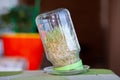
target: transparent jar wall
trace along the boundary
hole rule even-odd
[[[47,58],[53,65],[55,67],[61,67],[75,63],[79,61],[80,60],[79,55],[80,50],[80,46],[78,42],[78,41],[71,19],[69,12],[67,9],[59,9],[45,13],[41,14],[38,17],[37,15],[36,22],[37,26],[40,34],[41,35],[44,47]]]

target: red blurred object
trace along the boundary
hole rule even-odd
[[[20,33],[18,34],[5,34],[2,36],[4,47],[4,55],[7,56],[15,56],[24,57],[28,62],[28,69],[31,70],[35,70],[40,69],[40,65],[42,64],[43,53],[44,53],[42,42],[40,38],[40,35],[38,34],[26,33],[24,34]]]

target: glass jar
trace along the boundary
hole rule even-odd
[[[67,9],[61,8],[59,9],[58,9],[48,12],[38,15],[36,19],[36,23],[40,34],[42,39],[46,55],[48,60],[53,64],[54,68],[58,69],[68,65],[72,65],[77,63],[78,64],[77,62],[82,63],[78,61],[80,61],[79,54],[79,53],[81,49],[79,44],[78,41],[73,25],[70,15],[69,11]],[[72,68],[71,66],[70,70]]]

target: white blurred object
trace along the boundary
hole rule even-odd
[[[3,51],[3,42],[1,38],[0,40],[0,57],[2,57],[4,49]]]
[[[0,15],[3,14],[4,14],[8,13],[10,9],[16,6],[17,6],[19,1],[17,0],[1,0],[0,5]]]
[[[26,69],[27,68],[27,64],[25,59],[21,58],[13,57],[3,57],[5,58],[0,58],[0,71],[22,71]]]

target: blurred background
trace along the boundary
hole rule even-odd
[[[82,49],[80,53],[80,57],[82,58],[84,64],[90,65],[92,69],[93,68],[104,68],[113,70],[116,74],[120,75],[120,57],[120,8],[120,0],[71,0],[59,0],[61,1],[53,0],[2,0],[0,4],[0,35],[3,36],[3,33],[7,32],[12,33],[23,33],[32,34],[30,33],[38,34],[35,23],[35,18],[38,14],[59,8],[65,8],[69,9],[74,25],[78,38],[80,44]],[[41,69],[52,64],[47,61],[45,56],[43,56],[43,49],[42,44],[43,43],[39,42],[38,53],[39,55],[40,53],[42,57],[41,61],[38,59],[41,62],[37,62],[40,64],[38,68],[29,68],[30,70]],[[4,46],[4,42],[0,41],[0,52],[1,58],[4,56],[10,56],[3,51],[5,51]],[[28,53],[28,54],[23,51],[21,52],[24,52],[24,56],[26,59],[25,55],[27,54],[27,59],[31,61],[32,62],[36,62],[32,60],[34,59],[30,59],[31,54]],[[12,39],[12,43],[16,43],[13,41]],[[40,38],[39,36],[39,41],[41,41]],[[1,41],[2,39],[4,37],[1,37]]]

